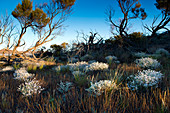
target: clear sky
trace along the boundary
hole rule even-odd
[[[86,34],[89,34],[90,30],[91,31],[95,32],[96,31],[105,39],[107,39],[112,36],[110,32],[110,27],[108,23],[106,21],[106,17],[105,12],[108,7],[113,7],[115,10],[114,20],[116,21],[117,20],[123,16],[121,13],[120,9],[116,0],[76,0],[76,2],[74,6],[73,7],[73,13],[64,24],[66,27],[65,31],[62,36],[60,36],[53,41],[47,44],[48,46],[52,44],[61,44],[62,42],[66,42],[70,43],[71,41],[76,39],[77,34],[76,31],[82,31]],[[143,22],[144,23],[151,25],[152,20],[154,16],[160,14],[160,11],[156,9],[155,5],[154,4],[156,0],[139,0],[143,8],[145,8],[146,12],[148,16]],[[7,9],[9,15],[11,13],[19,2],[21,3],[21,0],[1,0],[0,9],[0,14],[3,15],[4,15]],[[136,20],[131,20],[132,27],[130,31],[132,32],[137,31],[145,32],[146,31],[142,30],[142,22],[140,19],[134,19]],[[36,3],[40,0],[33,0],[34,3]],[[25,37],[24,37],[26,41],[29,39],[26,38],[31,36],[27,36]],[[48,1],[46,0],[41,0],[42,1]],[[31,41],[27,41],[29,42],[31,42]]]

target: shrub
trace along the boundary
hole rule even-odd
[[[21,68],[17,70],[16,70],[14,74],[13,73],[14,79],[15,79],[27,81],[27,79],[31,78],[35,75],[33,74],[31,74],[27,72],[25,68]]]
[[[68,66],[70,71],[79,71],[77,70],[83,71],[83,70],[87,65],[88,67],[88,62],[82,61],[84,62],[71,63],[66,65]]]
[[[26,82],[21,84],[20,86],[19,84],[18,91],[19,91],[25,96],[30,96],[34,94],[38,94],[41,93],[42,90],[44,90],[44,88],[42,88],[39,82],[40,81],[35,80],[35,77],[33,80],[27,81]]]
[[[135,62],[139,67],[146,68],[156,69],[157,68],[161,65],[160,64],[156,59],[148,58],[150,57],[146,58],[136,59]]]
[[[132,89],[132,90],[136,89],[136,90],[140,88],[141,87],[146,87],[144,88],[153,87],[157,87],[160,80],[163,76],[162,76],[163,74],[159,72],[157,72],[153,70],[148,69],[148,70],[139,71],[136,75],[129,75],[131,76],[127,78],[131,81],[128,83],[128,87]]]
[[[14,62],[13,66],[15,70],[19,69],[21,66],[21,64],[17,63],[19,64],[15,63]]]
[[[94,56],[92,56],[88,54],[85,55],[80,58],[82,61],[87,61],[95,59],[92,57]]]
[[[108,38],[110,39],[105,40],[105,44],[107,44],[111,45],[115,43],[115,39],[111,37],[112,38]]]
[[[109,65],[105,63],[93,62],[95,63],[90,64],[83,69],[87,72],[88,71],[92,71],[103,70],[107,70],[109,67]]]
[[[129,38],[133,40],[142,38],[143,37],[143,33],[139,32],[134,32],[130,34],[129,33]]]
[[[54,57],[46,57],[44,60],[48,62],[55,62],[56,61]]]
[[[39,67],[40,70],[42,70],[44,66],[42,63]]]
[[[88,81],[88,77],[87,76],[75,75],[74,76],[76,85],[80,87],[86,86],[89,82]]]
[[[141,52],[134,53],[134,56],[139,58],[146,57],[148,55],[146,53],[142,52]]]
[[[37,70],[37,65],[33,65],[33,69],[32,67],[33,71],[35,71]]]
[[[75,84],[76,82],[77,86],[81,87],[86,85],[88,82],[87,76],[85,75],[86,74],[80,71],[73,71],[72,74],[73,74],[75,79]]]
[[[91,81],[91,86],[87,89],[85,90],[91,93],[94,93],[96,95],[101,95],[104,91],[108,91],[114,88],[116,88],[116,84],[114,82],[110,80],[100,80],[99,82],[95,82],[94,85]]]
[[[116,63],[120,63],[117,59],[117,57],[113,56],[108,56],[104,58],[106,59],[108,64],[111,65],[112,62]]]
[[[38,70],[37,69],[37,65],[35,64],[29,64],[27,67],[27,71],[29,72],[33,70],[34,71]]]
[[[158,48],[160,49],[157,49],[155,53],[161,55],[162,56],[166,56],[170,55],[168,51],[162,48]]]
[[[54,67],[53,70],[54,70],[58,73],[63,72],[68,72],[69,70],[69,69],[68,65],[59,65],[61,66]]]
[[[75,76],[81,76],[85,75],[83,72],[79,71],[74,71],[71,73]]]
[[[61,83],[56,85],[60,86],[56,89],[61,93],[65,93],[69,91],[73,85],[71,82],[67,82],[63,83],[62,81],[59,82]]]

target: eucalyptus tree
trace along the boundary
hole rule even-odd
[[[16,57],[15,56],[16,54],[23,58],[28,58],[26,55],[26,53],[31,52],[34,57],[35,58],[36,58],[34,55],[35,50],[41,46],[42,45],[55,39],[60,32],[63,26],[63,23],[71,13],[72,11],[72,6],[74,5],[75,1],[76,0],[50,0],[49,2],[37,5],[34,8],[33,6],[33,2],[30,0],[22,0],[22,1],[21,5],[20,2],[16,7],[12,13],[13,17],[17,19],[20,25],[20,30],[18,38],[15,41],[12,52],[12,56]],[[30,47],[23,51],[22,52],[17,50],[20,47],[24,46],[26,43],[24,40],[24,36],[30,27],[32,29],[33,33],[36,33],[38,37],[34,44]]]

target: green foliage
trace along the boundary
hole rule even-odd
[[[21,66],[21,64],[17,63],[19,64],[15,63],[14,62],[13,66],[15,70],[19,69]]]
[[[57,0],[57,3],[62,7],[60,8],[64,8],[63,9],[71,6],[74,5],[74,4],[76,0]],[[54,1],[56,0],[52,0]]]
[[[13,10],[12,15],[16,18],[18,18],[23,17],[20,19],[27,19],[30,15],[32,11],[33,6],[31,5],[34,3],[29,0],[23,0],[21,5],[20,2],[16,7],[14,11]]]
[[[33,64],[31,64],[27,66],[27,70],[28,72],[32,71],[36,71],[37,69],[37,65]]]
[[[128,36],[131,36],[129,37],[141,38],[143,35],[143,33],[139,32],[134,32]]]
[[[85,86],[89,83],[88,82],[87,76],[74,75],[75,81],[75,83],[80,87]]]
[[[143,33],[139,32],[134,32],[130,34],[129,33],[129,38],[133,41],[138,41],[142,39],[143,35]]]
[[[136,46],[142,48],[143,46],[145,49],[148,45],[148,38],[147,37],[142,34],[144,33],[138,32],[133,32],[131,35],[130,33],[128,37],[134,44],[135,42]]]
[[[68,45],[68,43],[64,42],[60,45],[65,49],[66,49]]]
[[[33,65],[33,71],[36,71],[37,69],[37,65]]]
[[[42,9],[36,8],[35,11],[32,11],[30,19],[36,24],[37,24],[38,27],[38,25],[45,26],[46,26],[49,21],[50,21],[50,18],[47,18],[47,15]]]
[[[20,2],[16,7],[14,11],[13,10],[12,14],[17,20],[18,18],[18,20],[23,27],[27,27],[26,28],[31,26],[32,27],[42,27],[46,26],[50,19],[51,18],[47,18],[47,14],[42,10],[38,8],[37,7],[34,11],[33,8],[33,2],[32,2],[29,0],[23,0],[21,5]]]
[[[42,63],[39,68],[41,71],[43,69],[44,65]]]
[[[114,36],[115,39],[118,40],[122,39],[121,35],[118,35]]]
[[[63,47],[59,45],[53,44],[55,45],[52,45],[49,47],[53,49],[52,50],[53,56],[60,56],[60,53]]]
[[[32,65],[28,65],[27,68],[27,70],[28,72],[32,70]]]
[[[44,60],[48,62],[55,62],[56,61],[54,57],[46,57]]]

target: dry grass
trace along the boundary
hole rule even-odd
[[[114,89],[108,92],[104,92],[101,96],[94,96],[89,94],[84,88],[88,86],[78,86],[75,81],[74,76],[69,73],[64,73],[66,74],[61,73],[59,74],[47,68],[40,71],[35,71],[36,79],[41,81],[42,85],[45,89],[41,93],[37,95],[33,95],[29,97],[24,97],[21,93],[17,91],[17,87],[22,83],[22,81],[14,80],[12,73],[1,73],[0,78],[0,111],[8,113],[18,112],[33,113],[39,112],[44,113],[103,113],[118,113],[116,112],[123,113],[133,113],[131,112],[138,113],[158,113],[162,112],[168,113],[170,110],[170,93],[169,89],[170,81],[169,83],[170,67],[165,65],[162,69],[162,71],[165,76],[162,82],[157,89],[148,89],[147,91],[141,92],[136,91],[132,91],[126,87],[126,84],[124,78],[129,75],[138,72],[136,71],[141,69],[133,64],[128,65],[126,64],[115,65],[111,72],[102,72],[93,76],[97,80],[110,78],[114,78],[116,76],[121,77],[122,83],[118,89]],[[60,80],[73,82],[73,86],[68,92],[62,93],[58,92],[57,88],[60,87],[56,84],[60,83]],[[91,79],[92,75],[87,76]]]

